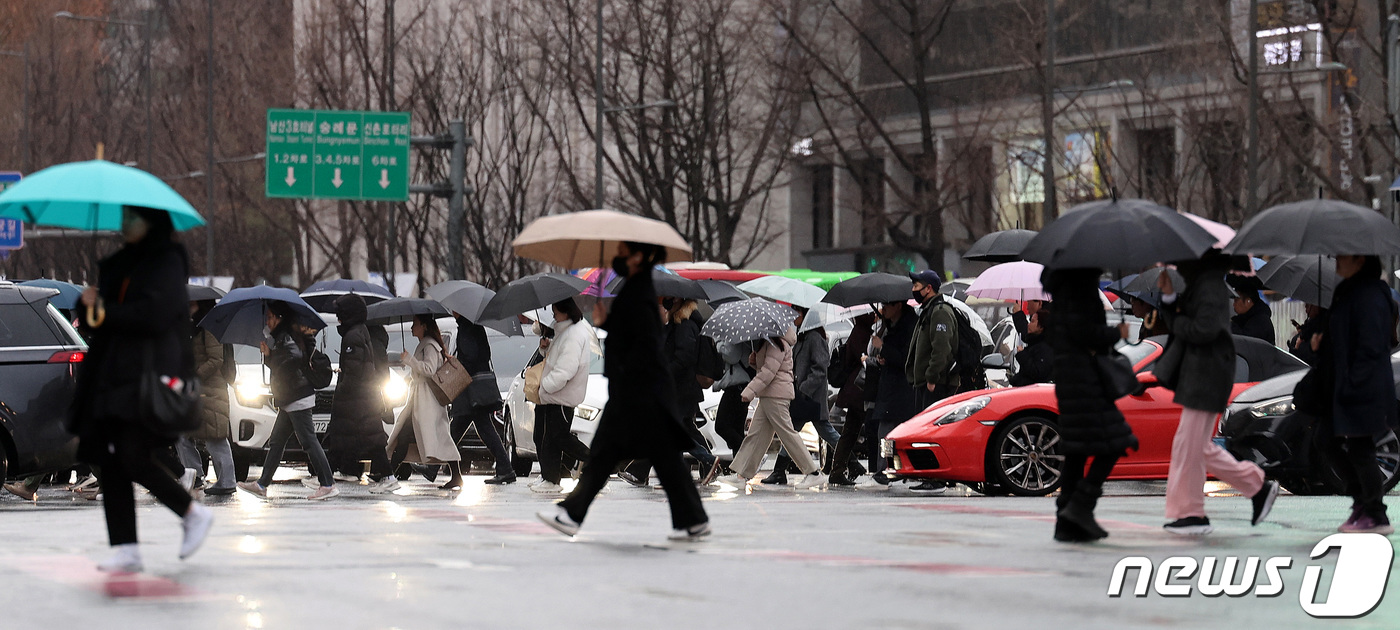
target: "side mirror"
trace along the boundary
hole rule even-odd
[[[984,368],[991,369],[1002,369],[1006,367],[1006,363],[1005,359],[1001,354],[993,353],[983,357],[981,363]]]
[[[1147,372],[1141,372],[1136,375],[1138,382],[1146,387],[1154,387],[1160,385],[1156,375],[1149,371]]]

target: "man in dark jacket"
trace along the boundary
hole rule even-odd
[[[835,405],[845,410],[845,418],[829,471],[829,484],[847,486],[856,485],[850,470],[856,445],[865,423],[865,398],[863,388],[862,369],[865,350],[870,342],[877,317],[874,313],[866,313],[854,319],[852,332],[845,342],[840,365],[830,365],[831,372],[844,374],[845,378],[841,380],[835,401]]]
[[[470,393],[471,385],[453,401],[449,412],[451,419],[450,434],[455,443],[459,443],[469,427],[474,425],[481,440],[495,460],[495,475],[484,481],[488,484],[497,485],[514,483],[516,479],[509,452],[505,448],[494,420],[494,414],[503,408],[503,402],[497,397],[485,406],[473,406],[470,399]],[[468,373],[474,375],[493,374],[492,355],[488,337],[484,327],[454,313],[458,327],[456,351],[456,356]],[[460,488],[463,480],[459,461],[451,464],[453,477],[444,487],[449,489],[455,487]]]
[[[1228,319],[1230,290],[1225,281],[1230,259],[1217,253],[1179,266],[1186,288],[1174,287],[1169,273],[1160,274],[1158,284],[1164,305],[1162,311],[1172,336],[1154,371],[1162,384],[1175,390],[1174,402],[1184,407],[1173,442],[1166,497],[1166,531],[1182,535],[1205,535],[1213,530],[1207,517],[1202,489],[1208,472],[1253,499],[1253,526],[1265,519],[1279,491],[1277,482],[1266,481],[1263,470],[1252,462],[1238,460],[1211,439],[1220,413],[1227,407],[1233,387],[1236,356]]]
[[[1231,319],[1230,330],[1232,334],[1257,338],[1273,345],[1276,338],[1271,316],[1271,309],[1256,289],[1237,289],[1237,294],[1233,301],[1233,310],[1235,314]]]
[[[363,461],[370,460],[370,475],[377,483],[370,488],[374,493],[391,492],[399,486],[393,476],[385,450],[386,438],[383,420],[385,403],[383,393],[384,382],[380,377],[376,361],[374,344],[366,324],[366,304],[360,295],[348,294],[335,299],[334,308],[339,321],[338,331],[341,338],[339,353],[339,374],[332,404],[331,419],[323,442],[332,469],[349,475],[360,476]]]
[[[875,403],[870,422],[874,429],[876,439],[884,439],[894,428],[911,418],[916,413],[915,392],[905,371],[909,349],[918,316],[906,302],[893,302],[884,304],[881,312],[884,319],[881,335],[872,338],[871,344],[876,352],[873,359],[879,367],[878,384]],[[883,458],[877,458],[873,471],[876,483],[888,484],[888,478],[883,473],[887,465]]]
[[[913,330],[905,365],[905,372],[914,389],[917,410],[921,410],[957,392],[960,382],[953,370],[956,359],[959,340],[957,315],[952,308],[944,303],[945,297],[938,292],[941,282],[937,273],[930,270],[911,275],[914,296],[921,304],[917,322]]]
[[[609,398],[590,449],[589,460],[574,491],[553,509],[536,514],[546,524],[569,537],[577,533],[591,504],[607,482],[617,464],[626,459],[649,458],[666,493],[671,512],[673,531],[669,539],[680,541],[696,541],[711,534],[709,520],[682,453],[695,447],[683,424],[689,421],[676,406],[675,383],[662,354],[663,328],[650,269],[665,262],[666,251],[663,247],[637,243],[620,243],[612,268],[628,278],[611,306],[611,313],[603,311],[601,304],[595,306],[594,322],[609,333],[605,341],[604,372],[609,384]]]

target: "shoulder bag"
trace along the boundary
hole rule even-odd
[[[1125,356],[1115,351],[1111,351],[1107,353],[1095,355],[1095,368],[1105,393],[1113,400],[1138,394],[1144,389],[1143,385],[1139,382],[1131,364]]]
[[[140,417],[150,431],[162,437],[175,438],[198,429],[202,423],[200,411],[200,383],[197,377],[182,378],[178,376],[159,374],[153,367],[152,351],[148,342],[143,348],[143,369],[139,381],[139,399]]]
[[[536,404],[541,404],[540,397],[540,389],[546,363],[542,360],[525,369],[524,374],[524,393],[527,401]]]
[[[473,381],[472,377],[456,357],[449,355],[444,348],[442,352],[444,362],[434,373],[428,384],[439,404],[445,407],[458,397]]]

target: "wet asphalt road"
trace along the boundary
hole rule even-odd
[[[6,628],[642,628],[1290,628],[1297,627],[1392,628],[1400,626],[1400,594],[1391,594],[1368,616],[1347,620],[1311,619],[1297,601],[1306,564],[1322,565],[1324,591],[1337,556],[1311,561],[1309,551],[1343,519],[1350,501],[1341,497],[1281,497],[1268,523],[1250,528],[1248,501],[1226,490],[1206,501],[1218,531],[1207,537],[1187,540],[1162,532],[1162,484],[1111,482],[1098,516],[1112,537],[1095,545],[1063,545],[1051,541],[1052,498],[980,497],[960,488],[941,496],[916,496],[905,490],[758,490],[742,494],[724,486],[703,492],[716,534],[704,543],[668,543],[669,521],[662,491],[612,483],[601,496],[578,538],[569,540],[538,523],[533,514],[553,501],[518,484],[493,488],[474,475],[461,492],[447,492],[416,478],[396,495],[370,495],[365,487],[342,482],[342,497],[320,504],[304,501],[309,491],[293,480],[275,485],[267,503],[247,495],[205,499],[217,518],[210,540],[191,561],[177,561],[178,520],[143,495],[139,515],[146,572],[135,576],[105,576],[93,567],[107,552],[100,506],[56,486],[45,486],[36,504],[8,496],[0,502],[0,590]],[[1115,564],[1129,555],[1160,561],[1171,556],[1291,556],[1293,567],[1281,573],[1286,589],[1279,597],[1109,597],[1106,593]]]

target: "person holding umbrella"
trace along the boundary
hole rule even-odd
[[[451,420],[451,435],[455,443],[459,443],[469,427],[474,425],[482,441],[495,460],[495,475],[485,480],[487,484],[495,485],[510,484],[516,482],[516,475],[512,467],[510,456],[503,444],[492,416],[503,407],[503,403],[498,397],[482,406],[472,401],[469,389],[463,391],[452,403],[449,412]],[[456,356],[468,373],[475,375],[493,372],[492,353],[485,327],[469,320],[459,313],[453,312],[458,326]],[[453,476],[449,484],[460,487],[462,480],[461,463],[450,464]]]
[[[552,306],[554,339],[540,339],[541,349],[545,352],[544,365],[539,387],[539,404],[535,405],[535,439],[542,481],[529,487],[532,491],[545,494],[561,492],[563,457],[565,453],[581,462],[588,460],[589,449],[571,431],[575,409],[586,399],[590,359],[592,331],[574,300],[571,296],[557,302]]]
[[[312,410],[315,405],[315,392],[308,377],[310,352],[313,343],[296,320],[296,314],[287,302],[267,301],[265,308],[265,324],[271,344],[264,340],[259,346],[270,374],[272,401],[278,415],[267,444],[268,450],[259,480],[252,482],[239,482],[239,488],[261,498],[267,499],[267,491],[281,462],[286,444],[294,433],[306,454],[321,485],[306,499],[316,501],[338,496],[328,459],[314,429]]]
[[[604,370],[609,382],[609,401],[602,413],[589,456],[577,488],[553,509],[536,514],[544,523],[569,537],[577,533],[592,503],[620,461],[639,458],[649,459],[666,493],[671,511],[673,541],[695,541],[711,535],[710,522],[681,453],[694,447],[682,424],[688,421],[677,407],[673,381],[662,353],[663,329],[651,276],[651,267],[666,262],[667,247],[626,241],[619,244],[611,267],[628,279],[607,313],[600,304],[595,306],[594,321],[607,332]]]
[[[341,338],[339,353],[339,374],[332,402],[331,419],[323,442],[333,470],[359,476],[363,461],[370,461],[370,478],[376,481],[369,490],[375,494],[392,492],[400,487],[386,454],[387,438],[384,430],[385,404],[383,389],[385,382],[378,369],[376,346],[367,323],[367,305],[361,294],[347,293],[336,298],[332,307],[339,321],[338,332]]]
[[[236,472],[230,441],[228,380],[226,376],[234,368],[225,361],[231,361],[232,355],[210,332],[202,328],[195,328],[192,345],[197,374],[201,383],[201,425],[198,430],[177,443],[177,451],[187,472],[193,469],[202,472],[203,465],[195,444],[202,441],[213,463],[218,480],[216,484],[203,490],[207,495],[228,495],[236,491]],[[194,322],[200,322],[216,304],[214,298],[190,302],[191,317]]]
[[[845,418],[831,462],[829,481],[830,485],[849,486],[856,485],[851,467],[855,462],[854,455],[857,442],[861,435],[865,422],[865,386],[873,381],[866,380],[863,368],[865,353],[873,335],[873,327],[878,319],[874,312],[860,315],[853,320],[853,329],[839,354],[840,363],[831,365],[831,373],[840,375],[839,385],[834,378],[831,382],[839,388],[833,404],[845,410]]]
[[[1302,325],[1292,321],[1296,332],[1287,343],[1289,352],[1310,366],[1314,366],[1318,364],[1320,357],[1319,353],[1322,337],[1328,326],[1329,310],[1316,304],[1307,303],[1304,308],[1306,318]]]
[[[1256,463],[1239,460],[1212,440],[1218,416],[1228,405],[1233,385],[1236,357],[1228,318],[1230,291],[1224,278],[1229,268],[1229,257],[1214,251],[1200,259],[1178,265],[1186,287],[1176,287],[1169,273],[1158,274],[1158,287],[1165,307],[1162,311],[1172,335],[1154,370],[1161,384],[1175,390],[1174,402],[1183,408],[1173,443],[1166,495],[1166,531],[1180,535],[1203,535],[1214,531],[1205,512],[1203,488],[1208,473],[1240,490],[1253,501],[1252,525],[1258,525],[1268,515],[1279,492],[1278,482],[1266,481],[1264,472]]]
[[[187,286],[188,256],[183,246],[171,239],[175,228],[168,212],[144,207],[126,207],[122,209],[121,233],[125,246],[99,263],[98,286],[85,288],[80,301],[90,312],[91,343],[87,358],[79,367],[73,408],[66,428],[79,437],[78,459],[100,469],[104,513],[113,554],[97,566],[103,571],[140,572],[143,566],[138,546],[133,482],[140,484],[182,520],[184,536],[179,556],[186,559],[199,548],[212,526],[213,512],[193,499],[154,459],[156,451],[169,448],[174,440],[151,430],[151,420],[143,415],[138,381],[145,373],[190,377],[195,374]]]
[[[412,317],[411,333],[419,342],[412,354],[406,351],[401,353],[400,360],[410,371],[410,391],[408,399],[399,415],[387,440],[386,451],[393,468],[405,462],[429,465],[439,465],[460,461],[461,455],[450,434],[450,423],[446,406],[438,402],[429,384],[435,373],[444,364],[446,355],[442,336],[433,314],[419,314]],[[444,485],[439,489],[452,490],[452,485]]]

